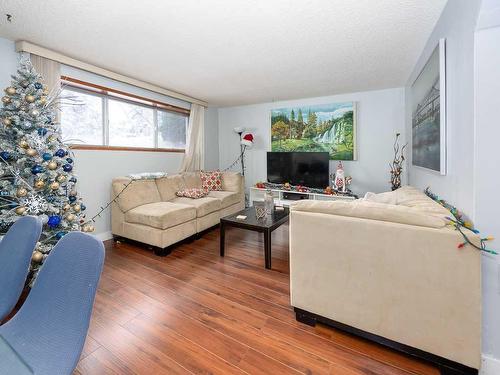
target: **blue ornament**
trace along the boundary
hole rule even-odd
[[[61,232],[57,232],[55,236],[57,240],[59,240],[67,233],[63,231],[59,231]]]
[[[2,151],[1,153],[0,151],[0,157],[5,160],[11,159],[10,158],[10,153],[6,151]]]
[[[45,136],[47,133],[47,129],[45,128],[38,128],[37,131],[40,136]]]
[[[38,82],[34,84],[34,87],[38,90],[43,88],[43,85],[40,83]]]
[[[52,154],[47,152],[45,153],[43,153],[42,158],[46,161],[48,161],[52,159]]]
[[[72,158],[68,158],[66,159],[67,163],[71,164],[72,162],[73,164],[73,159]]]
[[[55,152],[55,156],[60,157],[64,157],[66,154],[64,150],[63,149],[59,149]]]
[[[77,181],[77,178],[73,176],[69,179],[69,182],[74,183],[78,182]]]
[[[70,172],[73,168],[72,165],[68,164],[64,164],[63,166],[63,170],[66,172]]]
[[[44,172],[44,168],[40,165],[34,165],[31,169],[32,174],[33,174],[37,175],[36,174]]]
[[[83,204],[79,205],[81,206],[81,210],[84,211],[86,208],[87,207]]]
[[[70,202],[72,203],[76,201],[77,198],[74,196],[70,196],[68,197]]]
[[[49,195],[46,197],[46,201],[50,203],[53,203],[56,199],[57,198],[53,195]]]
[[[61,217],[56,215],[52,215],[54,216],[50,216],[47,223],[49,226],[49,227],[53,228],[57,227],[60,223],[61,221]]]

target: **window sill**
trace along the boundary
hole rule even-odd
[[[159,148],[137,147],[111,146],[95,145],[90,145],[72,144],[74,145],[69,145],[70,149],[75,150],[92,150],[115,151],[130,151],[153,152],[163,152],[180,153],[184,153],[185,151],[184,149],[166,148]]]

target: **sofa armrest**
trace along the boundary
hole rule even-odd
[[[446,227],[440,229],[322,213],[292,210],[290,214],[290,258],[291,302],[293,306],[342,323],[449,359],[476,368],[480,367],[481,341],[481,276],[480,269],[481,253],[469,246],[457,250],[457,244],[461,242],[461,237],[455,230]]]

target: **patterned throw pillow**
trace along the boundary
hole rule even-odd
[[[201,171],[201,175],[202,189],[203,189],[207,191],[218,191],[222,190],[222,174],[219,169],[214,171]]]
[[[206,196],[209,193],[206,190],[197,188],[188,188],[190,189],[186,189],[176,192],[177,197],[186,197],[194,199],[198,199]]]

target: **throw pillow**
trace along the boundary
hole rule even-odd
[[[181,190],[175,193],[179,197],[186,197],[194,199],[198,199],[206,196],[209,193],[206,190],[197,188],[191,188],[187,189]]]
[[[222,190],[222,174],[219,169],[214,171],[201,171],[201,175],[202,189],[203,189],[207,191],[218,191]]]

